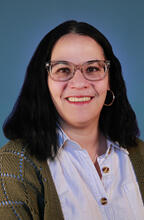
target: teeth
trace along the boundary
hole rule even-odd
[[[81,98],[73,97],[69,97],[68,100],[72,102],[81,102],[88,101],[92,98],[90,97],[79,97]]]

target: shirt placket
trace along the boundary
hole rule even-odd
[[[107,218],[112,220],[113,219],[114,219],[113,211],[110,204],[111,196],[112,185],[113,175],[112,161],[112,157],[114,152],[113,146],[111,145],[109,145],[106,153],[103,155],[97,158],[98,163],[101,171],[102,177],[102,178],[99,182],[100,196],[98,200],[97,200],[100,209],[103,214],[103,215],[107,220]]]

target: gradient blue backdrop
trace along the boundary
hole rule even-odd
[[[122,65],[123,73],[127,88],[128,97],[131,104],[136,113],[137,118],[141,133],[140,137],[144,140],[144,77],[144,62],[143,58],[144,46],[144,15],[143,11],[144,5],[143,1],[119,1],[112,1],[114,0],[104,1],[91,0],[87,1],[83,0],[71,1],[66,0],[56,1],[36,0],[22,1],[18,0],[8,1],[6,0],[0,3],[0,147],[7,141],[2,132],[2,125],[5,119],[10,112],[18,95],[23,82],[25,71],[28,63],[37,45],[41,39],[47,32],[60,23],[68,19],[75,19],[87,22],[97,27],[109,40],[113,46],[113,49],[116,55],[119,59]]]

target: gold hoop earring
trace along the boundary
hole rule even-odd
[[[107,96],[109,91],[112,97],[112,101],[111,102],[107,104],[108,103],[104,103],[105,106],[111,106],[113,103],[115,99],[115,96],[112,90],[107,90]],[[107,98],[107,97],[106,96],[106,98]]]

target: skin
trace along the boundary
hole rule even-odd
[[[103,154],[106,150],[106,141],[105,139],[99,130],[99,119],[102,108],[104,104],[107,92],[110,88],[109,87],[109,78],[108,73],[102,80],[96,81],[90,81],[84,78],[80,70],[77,70],[73,78],[66,82],[57,82],[52,80],[50,76],[48,76],[48,85],[51,96],[55,106],[60,116],[60,122],[63,129],[70,138],[79,143],[81,147],[87,150],[92,160],[96,154],[96,156]],[[105,60],[104,52],[101,46],[93,39],[88,36],[79,35],[77,34],[71,33],[63,36],[57,41],[52,51],[51,58],[52,62],[53,61],[63,60],[71,62],[75,64],[81,64],[87,61],[92,60]],[[80,97],[89,96],[93,97],[90,102],[84,102],[78,103],[74,102],[70,102],[66,99],[69,97]]]

